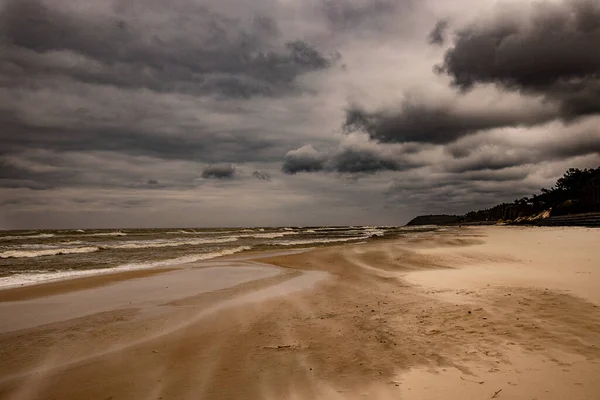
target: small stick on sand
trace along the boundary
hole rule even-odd
[[[466,379],[465,378],[461,376],[460,379],[464,381],[480,384],[482,384],[485,382],[483,381],[477,381]]]
[[[493,396],[491,398],[493,399],[497,397],[498,395],[502,390],[503,389],[499,389],[499,390],[495,392]]]

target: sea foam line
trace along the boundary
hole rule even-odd
[[[370,238],[370,236],[361,236],[359,237],[344,238],[328,239],[324,238],[310,239],[302,239],[286,241],[280,241],[269,243],[267,244],[270,245],[286,246],[301,245],[320,243],[327,243],[346,242],[351,241],[364,240]]]
[[[89,253],[99,251],[100,249],[99,247],[91,246],[89,247],[83,247],[61,248],[46,249],[34,250],[8,250],[0,253],[0,258],[31,258],[43,256],[49,256],[67,254],[74,254]]]
[[[152,241],[135,242],[104,245],[100,246],[103,249],[135,249],[150,248],[173,247],[188,245],[213,244],[219,244],[233,242],[239,239],[236,237],[228,237],[226,238],[203,239],[189,240],[167,241],[158,240]]]
[[[50,238],[56,236],[53,234],[47,234],[43,233],[41,234],[27,235],[7,236],[0,236],[0,240],[7,240],[5,241],[12,240],[20,240],[33,239],[37,239]]]

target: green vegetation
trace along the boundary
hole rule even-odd
[[[451,225],[467,223],[476,224],[495,223],[501,221],[512,223],[530,224],[539,222],[551,216],[553,217],[600,212],[600,167],[593,169],[582,169],[571,168],[549,189],[541,189],[541,193],[515,200],[513,203],[503,203],[487,209],[469,212],[463,216],[451,215],[435,215],[419,216],[410,221],[407,225]],[[557,224],[588,225],[599,225],[600,221],[597,217],[592,221],[564,221],[559,218]]]
[[[519,199],[511,203],[503,203],[488,209],[469,212],[464,217],[464,222],[474,222],[507,220],[519,222],[519,219],[529,219],[538,216],[555,216],[596,212],[600,212],[600,167],[593,169],[582,169],[571,168],[560,178],[551,189],[541,189],[541,193]]]

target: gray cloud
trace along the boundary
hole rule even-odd
[[[133,156],[115,152],[83,151],[57,152],[52,150],[30,149],[17,154],[0,155],[0,188],[26,188],[36,190],[58,190],[64,188],[100,188],[120,189],[137,187],[144,188],[170,188],[183,190],[196,187],[197,163],[183,160],[167,160],[145,156]]]
[[[459,138],[482,130],[510,126],[532,126],[553,119],[552,115],[545,113],[533,112],[517,113],[501,110],[461,110],[450,104],[424,104],[406,102],[397,110],[392,110],[369,112],[358,106],[353,106],[347,109],[343,129],[347,132],[365,132],[372,138],[381,142],[390,143],[414,142],[437,143],[449,143]]]
[[[176,2],[167,8],[154,3],[150,5],[152,11],[160,13],[164,18],[140,21],[136,16],[137,9],[124,3],[114,15],[71,14],[37,0],[9,1],[4,11],[2,35],[7,46],[2,50],[6,58],[14,67],[14,78],[25,79],[50,73],[68,76],[84,82],[185,93],[214,93],[220,96],[245,98],[256,95],[276,95],[288,90],[298,89],[293,80],[304,73],[328,68],[333,61],[310,45],[299,39],[281,43],[277,22],[266,16],[259,16],[248,22],[224,16],[206,6],[185,2]]]
[[[92,7],[72,7],[72,2],[14,1],[2,3],[0,22],[0,52],[4,61],[0,64],[0,115],[2,151],[16,154],[35,147],[65,152],[94,151],[119,152],[135,156],[144,155],[167,159],[192,160],[213,164],[222,160],[261,161],[279,159],[286,148],[297,144],[294,140],[278,137],[279,123],[274,120],[272,128],[255,109],[257,103],[265,114],[282,107],[269,99],[286,99],[284,107],[289,114],[294,115],[294,99],[311,94],[300,78],[310,73],[327,71],[336,60],[301,37],[283,33],[277,20],[265,14],[269,8],[248,9],[249,19],[229,15],[217,7],[222,3],[210,0],[200,6],[192,1],[178,0],[167,6],[157,1],[146,2],[142,10],[137,2],[116,1]]]
[[[542,95],[560,105],[562,117],[568,119],[582,115],[600,113],[600,22],[600,3],[594,0],[564,0],[558,3],[542,2],[525,6],[531,9],[530,14],[525,10],[519,9],[507,16],[499,17],[494,21],[472,24],[458,31],[455,43],[447,52],[439,70],[450,75],[455,85],[466,91],[478,84],[495,84],[510,90],[517,90],[529,94]]]
[[[598,6],[587,0],[543,1],[531,8],[488,7],[492,1],[398,0],[237,1],[233,0],[112,0],[98,3],[85,0],[8,0],[0,3],[0,227],[57,226],[67,221],[75,226],[146,226],[151,212],[153,225],[220,225],[402,223],[418,212],[458,212],[507,200],[551,184],[569,167],[596,167],[600,162],[598,117],[580,115],[596,112],[598,88],[595,64]],[[457,35],[440,21],[451,20]],[[440,75],[431,69],[442,60]],[[487,45],[499,37],[498,47]],[[492,11],[490,19],[480,15]]]
[[[533,175],[531,167],[518,167],[500,171],[483,171],[466,173],[433,173],[429,171],[410,172],[405,176],[393,179],[388,187],[386,193],[389,203],[400,203],[412,210],[413,215],[432,213],[464,213],[475,209],[488,207],[506,201],[510,202],[515,199],[531,194],[552,183],[551,179],[543,178]]]
[[[252,174],[256,179],[266,181],[271,181],[271,176],[267,173],[263,171],[254,171]]]
[[[326,157],[315,149],[310,145],[305,145],[303,147],[290,151],[285,155],[282,167],[282,171],[287,174],[295,174],[301,172],[315,172],[323,170]]]
[[[589,156],[594,157],[600,155],[600,135],[596,128],[598,117],[588,117],[569,124],[560,121],[556,121],[534,127],[526,131],[521,131],[517,128],[507,129],[500,129],[487,132],[481,132],[473,136],[462,138],[444,147],[444,159],[439,166],[448,172],[463,173],[465,177],[474,172],[485,172],[502,171],[509,168],[527,165],[532,166]]]
[[[236,171],[235,167],[231,164],[216,164],[205,167],[202,173],[202,177],[206,179],[232,179],[234,176]]]
[[[438,21],[433,29],[428,36],[428,43],[434,45],[441,45],[445,44],[447,31],[449,27],[449,20],[443,19]]]
[[[394,171],[404,169],[402,165],[396,160],[387,157],[372,150],[353,148],[347,148],[335,154],[330,160],[328,167],[337,172],[344,173],[374,173],[379,171],[388,170]]]
[[[388,148],[359,136],[352,136],[347,140],[342,142],[335,151],[319,152],[310,145],[288,152],[285,158],[282,170],[288,174],[295,174],[299,172],[334,172],[342,174],[372,174],[383,171],[401,171],[417,167],[423,164],[419,161],[414,149],[398,148]]]
[[[355,31],[362,28],[366,25],[372,26],[381,22],[382,18],[394,15],[401,1],[397,0],[374,0],[366,1],[362,0],[356,1],[330,0],[321,1],[321,9],[333,30],[348,30]],[[408,0],[401,3],[408,3]]]

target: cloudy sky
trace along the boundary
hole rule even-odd
[[[361,224],[401,225],[420,213],[460,213],[528,195],[550,185],[568,168],[600,166],[600,3],[596,0],[168,0],[0,0],[0,228],[221,226]]]

